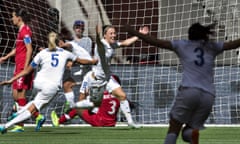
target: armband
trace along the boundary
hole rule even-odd
[[[24,38],[24,43],[26,44],[30,44],[32,42],[31,37],[27,36]]]

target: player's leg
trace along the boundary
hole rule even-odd
[[[184,127],[182,131],[182,139],[186,142],[190,143],[191,144],[198,144],[199,142],[199,131],[198,129],[194,129],[187,125],[187,126]]]
[[[15,101],[16,104],[13,104],[18,106],[14,107],[17,109],[13,110],[13,112],[16,112],[22,109],[27,103],[27,98],[25,96],[26,90],[22,89],[16,89],[16,87],[17,86],[13,85],[13,97]],[[13,132],[24,132],[24,123],[18,123],[20,124],[16,124],[14,128],[10,131]]]
[[[22,110],[20,110],[15,118],[8,122],[3,126],[0,127],[1,132],[4,133],[8,130],[7,129],[15,124],[19,123],[31,117],[32,113],[33,113],[37,110],[36,109],[35,105],[31,102],[29,104],[22,108]]]
[[[192,116],[190,121],[189,121],[185,127],[182,132],[182,136],[183,140],[192,144],[198,144],[199,142],[199,130],[200,130],[204,128],[204,124],[211,112],[213,103],[214,103],[214,96],[207,92],[205,92],[199,89],[196,90],[199,92],[196,92],[201,94],[202,95],[197,95],[195,98],[199,100],[199,102],[198,106]]]
[[[165,139],[164,144],[176,144],[177,139],[182,127],[183,123],[180,122],[172,118],[170,118],[169,127],[166,138]]]

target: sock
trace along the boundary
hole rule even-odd
[[[177,136],[175,133],[168,133],[165,139],[165,140],[164,144],[176,144]]]
[[[59,124],[63,124],[69,120],[67,119],[70,119],[69,115],[67,114],[63,114],[59,119]]]
[[[86,108],[93,107],[94,106],[93,102],[90,101],[86,99],[79,101],[77,103],[76,102],[74,107],[81,108]]]
[[[37,118],[40,113],[38,111],[34,113],[33,112],[33,117],[36,118]]]
[[[16,117],[12,120],[5,124],[5,128],[9,128],[9,127],[13,126],[13,125],[23,121],[31,117],[31,112],[27,110],[25,111],[20,114],[16,116],[18,117]]]
[[[17,101],[18,105],[21,107],[25,106],[27,103],[27,99],[25,98],[19,98]]]
[[[120,103],[120,107],[127,120],[128,123],[133,123],[133,121],[132,116],[130,112],[130,108],[128,100],[122,100]]]
[[[70,105],[70,109],[71,108],[73,107],[75,102],[74,101],[74,92],[72,91],[70,92],[64,93],[67,103],[68,101]]]
[[[73,118],[77,115],[77,110],[76,109],[72,109],[68,114],[71,120]]]

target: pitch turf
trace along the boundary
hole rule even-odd
[[[25,132],[21,133],[13,133],[9,132],[3,135],[0,135],[0,144],[162,144],[167,131],[167,127],[145,127],[141,129],[131,129],[127,127],[118,127],[104,128],[82,127],[63,127],[57,128],[47,127],[43,127],[40,132],[35,132],[33,127],[26,127]],[[203,131],[201,131],[200,144],[240,144],[240,127],[227,127],[221,128],[217,127],[210,127]],[[178,139],[178,144],[186,144],[182,140]]]

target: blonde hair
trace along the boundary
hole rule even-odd
[[[48,47],[50,51],[54,51],[56,49],[58,38],[58,34],[54,32],[50,32],[48,35]]]

